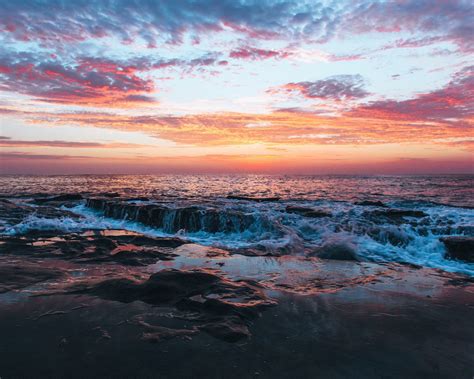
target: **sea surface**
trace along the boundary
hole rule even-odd
[[[196,243],[223,248],[234,251],[256,251],[260,254],[309,256],[325,246],[341,246],[356,253],[359,260],[381,262],[404,262],[474,276],[474,264],[444,258],[446,251],[441,238],[449,236],[474,236],[474,175],[416,176],[276,176],[254,175],[79,175],[75,176],[0,176],[0,197],[21,206],[38,207],[38,212],[29,213],[21,219],[0,213],[0,235],[24,235],[39,230],[79,232],[95,229],[124,229],[154,236],[176,235]],[[157,225],[143,223],[127,211],[115,212],[113,217],[106,217],[104,211],[90,206],[87,200],[95,198],[132,205],[136,208],[158,205],[168,211]],[[40,202],[60,194],[81,195],[82,199],[66,202]],[[403,211],[420,211],[413,216],[387,217],[384,212],[392,209]],[[189,224],[181,219],[194,211],[192,229],[176,226]],[[304,209],[313,210],[322,214],[315,217],[306,215]],[[214,221],[209,228],[208,221],[212,215]],[[51,208],[50,212],[44,212],[45,207]]]

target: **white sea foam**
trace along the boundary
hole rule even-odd
[[[448,235],[464,235],[466,230],[472,230],[474,222],[474,211],[470,209],[456,208],[444,206],[415,205],[410,208],[422,211],[429,215],[421,222],[404,222],[400,224],[387,222],[375,223],[369,219],[366,212],[374,210],[370,207],[355,206],[351,203],[322,201],[296,203],[301,206],[323,207],[331,210],[333,216],[329,218],[310,218],[284,212],[286,205],[296,204],[291,202],[262,204],[247,204],[240,202],[224,201],[219,207],[223,218],[228,212],[237,211],[253,215],[255,220],[247,229],[240,232],[224,232],[210,233],[203,230],[192,233],[181,230],[174,234],[170,234],[163,231],[134,221],[113,219],[103,217],[100,212],[89,209],[83,204],[66,209],[82,216],[81,218],[64,217],[53,219],[30,215],[17,225],[5,227],[4,234],[23,234],[33,230],[60,230],[66,232],[78,232],[91,229],[124,229],[158,237],[175,235],[197,243],[231,249],[246,248],[258,248],[281,254],[302,254],[310,252],[329,241],[341,238],[355,246],[359,257],[364,260],[405,262],[457,272],[474,276],[474,264],[445,259],[445,246],[438,238]]]

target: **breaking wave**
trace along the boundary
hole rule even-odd
[[[474,264],[445,259],[446,248],[440,238],[448,236],[466,236],[474,234],[474,210],[416,202],[406,203],[391,203],[390,207],[360,206],[345,202],[279,202],[264,204],[250,204],[240,201],[223,201],[214,204],[183,206],[142,203],[137,204],[111,201],[107,212],[104,205],[92,207],[82,204],[70,210],[90,221],[80,223],[86,227],[122,228],[156,236],[170,235],[179,236],[198,243],[229,249],[254,249],[274,255],[311,255],[315,250],[330,244],[345,245],[355,250],[357,257],[361,260],[385,262],[404,262],[474,275]],[[330,211],[328,216],[309,217],[301,212],[291,212],[294,208]],[[147,209],[148,216],[143,216],[141,209]]]
[[[474,264],[445,258],[446,248],[441,238],[449,236],[474,236],[474,209],[455,207],[417,201],[368,202],[356,203],[345,201],[276,201],[260,202],[221,198],[210,201],[169,201],[165,202],[115,199],[96,199],[92,198],[67,205],[58,206],[54,209],[64,213],[63,217],[45,217],[36,209],[18,222],[2,226],[4,235],[26,234],[36,230],[66,232],[78,232],[94,229],[124,229],[154,236],[178,236],[189,241],[235,251],[252,249],[257,254],[314,256],[315,252],[335,248],[353,254],[361,261],[402,262],[467,274],[474,277]]]

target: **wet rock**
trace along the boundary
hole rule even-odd
[[[273,251],[269,251],[266,247],[262,246],[257,246],[254,248],[243,248],[229,249],[229,252],[233,254],[238,254],[251,257],[277,256],[282,255],[278,253],[280,252]]]
[[[100,193],[97,195],[109,198],[117,198],[121,196],[119,193],[115,192],[102,192],[104,193]]]
[[[237,342],[242,339],[249,338],[251,335],[247,325],[243,324],[239,319],[233,318],[220,322],[208,323],[199,327],[199,329],[204,331],[216,338],[229,342]]]
[[[472,277],[457,275],[456,277],[450,278],[447,282],[447,284],[454,286],[462,286],[460,287],[470,286],[474,284],[474,278]]]
[[[376,241],[386,244],[389,243],[394,246],[407,246],[413,239],[413,237],[404,232],[401,228],[393,225],[384,225],[382,226],[374,226],[367,229],[366,233],[372,238]]]
[[[280,197],[253,197],[247,196],[233,195],[229,195],[225,198],[235,200],[241,200],[259,202],[272,202],[279,201],[280,199]]]
[[[392,209],[387,210],[383,211],[378,211],[378,210],[371,212],[376,215],[380,215],[390,217],[411,217],[420,218],[428,216],[425,212],[417,210]]]
[[[401,209],[397,209],[389,208],[391,209],[375,210],[364,214],[374,221],[382,220],[388,222],[396,223],[398,224],[405,223],[407,217],[412,218],[420,219],[428,216],[425,212],[417,210]]]
[[[225,233],[242,232],[247,230],[258,221],[260,223],[266,223],[265,219],[257,220],[257,216],[233,210],[222,211],[214,208],[192,206],[177,208],[171,208],[158,204],[134,204],[123,201],[119,201],[96,198],[87,199],[87,206],[96,210],[102,211],[106,217],[127,220],[133,220],[152,227],[160,229],[168,233],[176,233],[182,230],[189,232],[195,232],[204,231],[210,233]],[[268,229],[272,228],[271,222],[267,222]]]
[[[218,276],[202,271],[182,271],[174,270],[164,270],[150,276],[148,280],[144,282],[138,282],[125,278],[107,280],[82,289],[75,290],[74,292],[85,293],[92,293],[101,297],[124,302],[131,302],[136,300],[140,300],[150,304],[176,303],[184,298],[193,296],[210,290],[213,285],[217,284],[220,280]]]
[[[474,237],[454,236],[447,237],[441,238],[440,237],[440,241],[442,241],[446,247],[446,257],[452,259],[456,259],[461,260],[467,262],[474,262]]]
[[[177,329],[156,325],[152,325],[144,321],[140,320],[137,324],[144,327],[146,331],[142,336],[142,340],[154,343],[179,337],[188,339],[199,332],[198,328],[186,329]]]
[[[365,200],[363,201],[358,201],[354,203],[355,205],[364,206],[372,206],[383,207],[387,207],[387,205],[380,201]]]
[[[63,273],[59,270],[55,269],[38,267],[22,264],[21,266],[17,265],[0,265],[0,293],[8,292],[9,291],[23,288],[42,282],[59,278],[63,276]]]
[[[44,258],[60,258],[82,263],[100,263],[109,262],[132,266],[144,266],[152,264],[160,260],[171,260],[176,256],[172,250],[186,242],[177,238],[154,238],[131,232],[118,230],[108,231],[93,231],[81,234],[63,234],[59,236],[48,233],[30,233],[26,236],[4,236],[0,238],[0,253],[23,256],[28,255]]]
[[[111,339],[111,337],[108,331],[102,327],[100,326],[96,327],[92,330],[96,330],[99,334],[99,339],[98,337],[97,341],[103,340],[107,340]]]
[[[416,270],[419,270],[423,268],[423,266],[414,263],[408,262],[399,262],[399,264]]]
[[[266,307],[274,304],[254,283],[244,282],[233,282],[223,278],[214,273],[201,270],[185,271],[171,269],[160,271],[152,275],[145,281],[140,282],[126,278],[119,278],[93,283],[80,284],[66,289],[65,293],[94,295],[104,299],[113,300],[128,303],[139,300],[143,302],[157,306],[164,305],[168,307],[173,306],[180,311],[193,314],[192,320],[201,323],[198,328],[216,337],[229,342],[234,342],[248,336],[247,322],[253,318],[258,317],[260,311]],[[174,331],[165,330],[161,327],[151,327],[153,333],[146,334],[146,339],[152,339],[159,340],[170,333],[174,336]],[[194,331],[186,331],[182,333],[194,334]],[[146,325],[149,330],[151,325]]]
[[[339,241],[329,241],[323,245],[312,252],[309,256],[315,256],[322,259],[342,260],[351,261],[358,261],[359,259],[356,253],[356,246],[349,242]]]
[[[74,202],[84,199],[82,198],[84,197],[80,194],[61,194],[63,195],[59,195],[45,198],[38,198],[34,200],[35,205],[36,204],[53,203],[62,203],[75,201]]]
[[[2,220],[11,225],[20,223],[23,219],[35,211],[30,207],[16,204],[5,199],[0,199],[0,213],[2,216]],[[0,225],[0,230],[2,228]]]
[[[289,213],[299,214],[305,217],[314,218],[331,217],[332,213],[331,212],[326,210],[309,208],[296,206],[287,206],[286,208],[286,212]]]

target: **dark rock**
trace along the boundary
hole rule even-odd
[[[226,197],[227,199],[238,200],[252,201],[259,202],[272,202],[279,201],[280,199],[280,197],[254,197],[235,195],[229,195]]]
[[[2,219],[10,225],[19,223],[26,217],[34,212],[33,208],[31,207],[16,204],[5,199],[0,199],[0,214],[2,215]]]
[[[193,232],[204,231],[210,233],[217,233],[222,232],[226,233],[241,232],[249,229],[251,225],[255,223],[258,216],[233,210],[221,211],[215,208],[192,206],[177,208],[171,208],[158,204],[135,204],[122,201],[95,198],[87,199],[87,206],[96,210],[102,211],[106,217],[128,220],[133,220],[155,228],[161,229],[168,233],[174,233],[184,230],[187,232]],[[272,224],[268,222],[268,227],[272,228]],[[265,222],[265,220],[259,220],[259,222]]]
[[[179,337],[189,338],[199,332],[198,328],[188,329],[177,329],[169,328],[157,325],[151,325],[143,321],[141,321],[137,324],[145,327],[146,331],[142,336],[142,340],[154,343]]]
[[[62,272],[56,269],[38,267],[22,264],[22,266],[14,265],[0,265],[0,293],[8,292],[9,291],[23,288],[42,282],[54,279],[57,279],[63,276]]]
[[[371,220],[377,221],[381,219],[385,221],[401,224],[406,222],[405,218],[407,217],[420,219],[428,216],[425,212],[417,210],[400,209],[396,209],[390,208],[392,209],[382,209],[384,210],[379,209],[368,212],[370,213],[365,213]]]
[[[377,241],[385,244],[389,243],[394,246],[407,246],[413,239],[413,237],[407,234],[403,229],[393,225],[382,225],[380,226],[373,226],[367,229],[366,233],[372,238]]]
[[[52,202],[63,202],[78,201],[83,199],[83,196],[79,194],[62,194],[64,195],[60,195],[51,197],[43,198],[39,198],[34,200],[34,203],[39,204],[47,203]]]
[[[355,205],[364,206],[372,206],[383,207],[387,207],[387,205],[380,201],[377,201],[365,200],[363,201],[358,201],[354,203]]]
[[[315,256],[322,259],[342,260],[353,261],[358,261],[359,259],[357,255],[355,246],[351,243],[340,241],[330,241],[315,250],[310,256]]]
[[[199,329],[204,331],[216,338],[229,342],[237,342],[242,339],[249,338],[250,336],[250,332],[247,326],[241,322],[238,318],[231,318],[221,322],[208,323],[199,327]]]
[[[148,280],[142,283],[123,278],[104,281],[85,289],[80,289],[72,292],[87,293],[94,294],[104,298],[115,300],[128,303],[136,300],[140,300],[150,304],[155,304],[176,303],[185,298],[206,292],[211,290],[213,286],[221,280],[218,276],[202,271],[180,271],[172,269],[173,270],[164,270],[150,276]]]
[[[399,264],[413,269],[418,270],[423,268],[423,266],[413,263],[409,262],[399,262]]]
[[[425,212],[417,210],[392,209],[387,209],[389,210],[376,210],[372,212],[372,214],[390,217],[411,217],[420,218],[428,216]]]
[[[301,207],[297,206],[287,206],[286,208],[286,212],[290,213],[299,214],[305,217],[314,218],[331,217],[332,213],[326,210],[317,209]]]
[[[269,251],[264,247],[257,246],[256,248],[245,248],[229,249],[230,252],[234,254],[238,254],[251,257],[273,256],[278,256],[279,254],[272,252]]]
[[[152,264],[159,260],[171,260],[175,255],[172,250],[186,242],[177,238],[154,238],[131,232],[118,230],[109,231],[97,231],[80,234],[63,234],[59,237],[55,233],[28,233],[27,237],[5,236],[0,238],[0,253],[4,254],[37,256],[43,258],[60,258],[82,263],[97,263],[110,262],[133,266],[143,266]]]
[[[440,238],[446,247],[446,258],[462,260],[468,262],[474,262],[474,237],[454,236]]]
[[[108,193],[106,192],[104,193],[102,193],[98,194],[98,195],[109,198],[117,198],[121,196],[119,193],[115,192]]]
[[[466,286],[470,286],[474,284],[474,278],[472,277],[458,275],[458,276],[451,278],[447,281],[447,284],[454,286],[462,286],[462,287]]]
[[[248,320],[257,317],[262,309],[274,304],[254,283],[244,282],[232,282],[215,274],[201,270],[185,271],[172,269],[160,271],[152,275],[145,281],[140,282],[126,278],[118,278],[95,283],[88,283],[76,285],[66,289],[65,293],[94,295],[104,299],[113,300],[128,303],[139,300],[146,303],[158,306],[160,305],[173,306],[181,312],[197,314],[193,319],[202,323],[198,328],[220,339],[231,342],[237,341],[249,335],[247,324]],[[157,340],[163,338],[174,337],[176,331],[148,325],[144,325],[153,332],[146,335],[146,339]],[[195,334],[194,330],[188,330],[177,333],[187,335]]]

